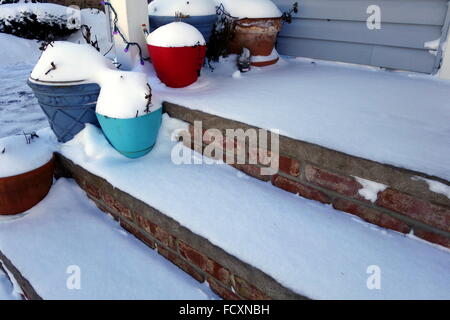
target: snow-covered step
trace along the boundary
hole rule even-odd
[[[439,177],[450,182],[450,169],[448,165],[450,150],[446,147],[450,140],[448,125],[450,121],[449,105],[450,97],[450,83],[432,76],[414,73],[385,71],[376,68],[298,58],[284,57],[275,65],[263,68],[253,68],[250,72],[242,74],[236,72],[235,57],[231,56],[214,65],[214,72],[203,72],[198,82],[186,88],[174,90],[161,84],[156,76],[149,78],[154,94],[162,96],[168,102],[261,128],[279,130],[281,135],[358,157]]]
[[[277,138],[280,148],[274,148],[269,143],[270,157],[265,149],[256,149],[256,141],[249,142],[246,137],[258,136],[266,130],[219,116],[214,108],[205,112],[167,102],[164,102],[164,110],[171,116],[190,123],[188,132],[181,134],[186,145],[199,152],[210,156],[212,149],[219,150],[219,158],[249,175],[265,181],[270,181],[275,186],[306,198],[332,205],[335,209],[350,213],[374,224],[407,234],[411,233],[423,239],[450,248],[450,182],[436,177],[431,177],[421,172],[417,172],[354,156],[282,135],[272,134],[272,141]],[[240,163],[229,162],[237,152],[235,147],[245,152],[239,157]],[[258,139],[258,145],[266,145],[267,141]],[[222,133],[218,141],[215,136],[215,132]],[[267,166],[275,169],[268,173]],[[239,136],[239,129],[242,135],[236,139],[232,135]]]
[[[204,159],[179,143],[170,140],[174,129],[187,129],[187,125],[165,116],[156,147],[148,156],[135,160],[126,159],[114,151],[97,128],[89,126],[72,141],[61,146],[59,159],[61,168],[74,177],[99,207],[116,215],[119,220],[142,239],[157,246],[167,258],[198,279],[208,281],[212,289],[226,298],[297,298],[306,297],[318,299],[450,299],[450,250],[423,241],[417,238],[381,228],[365,222],[354,216],[335,210],[330,206],[302,198],[274,187],[269,183],[251,178],[224,164],[194,164],[176,165],[171,158],[172,151],[185,152],[201,163]]]
[[[103,214],[86,196],[73,180],[59,179],[54,185],[45,200],[21,216],[0,218],[0,251],[30,284],[39,296],[44,299],[214,299],[218,297],[205,285],[197,282],[124,230],[109,216]],[[4,298],[4,290],[7,294],[10,288],[5,288],[4,277],[0,271],[0,299]]]
[[[213,72],[204,73],[198,82],[188,88],[173,90],[165,87],[150,77],[154,93],[165,98],[165,111],[171,116],[192,123],[199,122],[204,130],[212,129],[224,132],[229,129],[278,131],[280,163],[280,171],[272,176],[259,174],[263,165],[248,162],[235,167],[259,179],[271,180],[273,185],[319,202],[332,204],[334,208],[356,215],[371,223],[404,233],[412,233],[421,238],[450,248],[450,167],[448,163],[450,136],[448,125],[450,121],[449,104],[450,82],[426,75],[385,71],[370,67],[350,65],[299,58],[285,57],[276,65],[265,68],[255,68],[250,72],[242,74],[235,70],[234,58],[222,59]],[[211,139],[205,135],[200,150],[211,144]],[[250,150],[248,141],[245,146],[254,159],[258,150]]]

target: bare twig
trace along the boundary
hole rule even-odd
[[[53,61],[52,63],[51,61],[51,68],[44,74],[47,75],[51,72],[51,71],[56,70],[56,66]]]

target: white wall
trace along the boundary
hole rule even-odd
[[[118,14],[118,27],[129,42],[135,42],[139,44],[142,50],[144,58],[148,57],[148,53],[147,49],[145,36],[142,30],[142,24],[146,24],[148,27],[148,4],[147,0],[111,0],[111,3],[117,12]],[[116,53],[118,60],[122,65],[124,70],[131,69],[135,64],[139,64],[138,50],[135,46],[131,46],[128,53],[124,52],[126,45],[122,40],[119,35],[115,35],[114,38]],[[113,19],[113,14],[110,15]]]

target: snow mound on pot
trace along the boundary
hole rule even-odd
[[[247,18],[267,18],[282,17],[282,12],[278,8],[272,1],[268,0],[216,0],[217,5],[223,4],[225,10],[232,16],[240,19]]]
[[[44,130],[42,132],[38,132],[39,138],[36,137],[30,140],[28,145],[25,135],[20,135],[12,136],[0,139],[0,178],[13,176],[25,173],[36,169],[46,164],[53,157],[53,149],[55,137]]]
[[[193,16],[215,15],[216,11],[215,4],[214,0],[153,0],[148,6],[148,11],[149,15],[158,16],[175,16],[178,14]]]
[[[78,44],[61,41],[50,44],[42,55],[31,74],[31,78],[42,81],[58,82],[69,81],[78,81],[82,80],[89,81],[93,81],[97,73],[104,69],[114,69],[112,62],[105,57],[91,46],[87,44]]]
[[[98,78],[101,89],[96,108],[96,112],[107,117],[123,119],[133,118],[145,115],[161,107],[161,102],[154,97],[151,97],[151,104],[148,104],[149,100],[150,89],[147,83],[147,77],[144,73],[120,71],[105,70]]]
[[[149,34],[147,38],[147,43],[150,45],[162,47],[189,47],[197,45],[205,45],[206,43],[204,38],[202,34],[193,26],[183,22],[172,22],[172,23],[162,26],[158,28],[154,31]]]

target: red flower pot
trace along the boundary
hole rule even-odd
[[[21,213],[31,208],[41,201],[46,196],[50,189],[52,184],[54,168],[54,160],[53,158],[42,166],[34,170],[18,175],[8,177],[0,178],[0,215],[11,215]]]
[[[200,45],[189,47],[163,47],[148,45],[148,48],[152,63],[159,79],[169,87],[176,88],[180,88],[188,86],[193,83],[196,82],[200,74],[201,69],[203,65],[206,53],[206,45]]]

